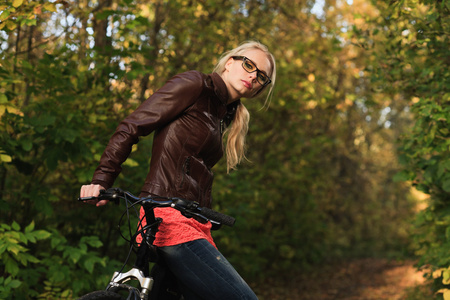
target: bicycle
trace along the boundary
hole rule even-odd
[[[111,188],[107,190],[101,190],[97,197],[88,197],[78,198],[79,201],[99,200],[108,200],[118,204],[121,198],[126,204],[126,210],[120,219],[122,219],[126,213],[128,217],[128,225],[130,229],[129,209],[141,204],[144,209],[145,213],[143,218],[139,220],[135,233],[129,241],[130,245],[130,251],[121,270],[114,273],[105,290],[91,292],[79,298],[79,300],[161,300],[182,300],[182,296],[176,284],[176,279],[159,256],[157,247],[153,245],[158,228],[163,219],[154,217],[153,209],[157,207],[170,207],[180,211],[182,215],[188,218],[194,218],[202,222],[211,222],[214,229],[218,229],[222,225],[233,226],[235,222],[234,218],[205,207],[200,207],[198,203],[175,197],[166,197],[152,196],[140,198],[118,188]],[[136,259],[132,268],[126,272],[122,272],[130,258],[131,250],[136,250]],[[132,280],[138,287],[125,283]],[[139,244],[135,238],[142,236],[142,240]],[[155,263],[150,273],[150,263]],[[142,222],[145,217],[146,225],[142,227]]]

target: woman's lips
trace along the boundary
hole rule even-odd
[[[252,88],[252,84],[249,82],[245,80],[242,80],[243,83],[246,88],[251,89]]]

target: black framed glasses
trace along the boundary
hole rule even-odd
[[[271,83],[271,80],[267,74],[257,68],[255,63],[248,58],[244,56],[232,56],[233,59],[237,60],[241,60],[243,61],[242,65],[243,69],[249,73],[257,72],[257,74],[256,78],[259,84],[263,86],[265,86]]]

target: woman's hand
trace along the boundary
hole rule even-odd
[[[100,191],[101,190],[106,189],[100,185],[96,184],[91,184],[89,185],[83,185],[81,188],[80,193],[80,197],[95,197],[99,195]],[[97,201],[95,200],[89,200],[91,201],[86,201],[87,203],[95,205],[98,207],[106,204],[110,201],[106,200]]]

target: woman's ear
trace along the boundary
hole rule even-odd
[[[234,59],[230,57],[226,63],[225,65],[225,69],[226,71],[230,71],[230,70],[232,63],[233,65]]]

